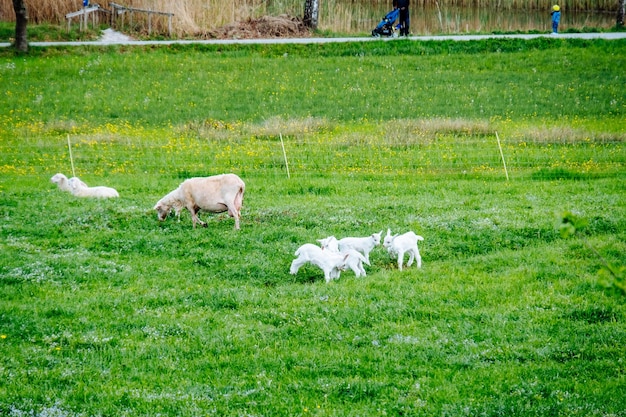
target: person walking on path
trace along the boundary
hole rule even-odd
[[[408,36],[409,34],[410,27],[409,4],[410,0],[393,0],[393,7],[399,10],[399,16],[400,36]]]
[[[554,34],[558,34],[558,28],[560,21],[561,14],[559,5],[554,5],[552,8],[551,17],[552,15],[552,33]]]

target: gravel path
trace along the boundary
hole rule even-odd
[[[128,36],[110,29],[106,29],[101,39],[97,41],[59,42],[29,42],[29,46],[34,47],[59,46],[73,46],[90,45],[95,46],[118,45],[159,45],[182,44],[290,44],[333,43],[378,41],[379,40],[390,41],[398,40],[398,38],[353,37],[341,38],[287,38],[253,39],[201,40],[172,40],[148,41],[134,40]],[[550,33],[540,34],[481,35],[448,35],[426,36],[412,36],[407,39],[418,41],[445,40],[465,41],[495,38],[507,38],[530,39],[545,37],[586,39],[605,39],[610,40],[626,38],[626,32],[609,32],[605,33],[567,33],[555,35]],[[11,43],[0,43],[0,47],[8,47]]]

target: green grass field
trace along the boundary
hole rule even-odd
[[[27,57],[0,52],[0,415],[21,416],[626,416],[626,300],[619,279],[605,273],[605,262],[617,269],[626,265],[625,42],[546,39],[534,41],[428,42],[370,42],[366,44],[193,47],[34,48]],[[296,248],[328,236],[364,236],[387,229],[420,233],[423,267],[400,270],[381,246],[373,250],[367,277],[357,279],[349,270],[327,285],[320,269],[306,265],[295,277],[288,272]],[[188,212],[159,224],[152,206],[187,177],[236,172],[247,184],[240,232],[227,215],[201,215],[210,226],[193,230]],[[57,171],[72,176],[72,162],[77,175],[88,184],[114,186],[122,196],[111,200],[78,199],[49,182]],[[558,232],[560,214],[570,210],[588,223],[569,239]]]

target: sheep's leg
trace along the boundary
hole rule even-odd
[[[233,212],[232,214],[235,221],[235,230],[239,230],[240,228],[240,213],[238,212]]]
[[[196,223],[200,221],[196,213],[196,210],[193,204],[187,204],[186,203],[185,208],[190,212],[191,216],[194,230],[196,227]]]
[[[363,254],[366,261],[366,264],[370,264],[369,256],[369,252],[365,251],[364,252]]]
[[[416,248],[415,252],[415,256],[417,263],[417,267],[420,268],[421,268],[422,260],[418,249]]]
[[[407,263],[407,267],[410,267],[412,264],[415,258],[414,254],[414,250],[412,249],[408,251],[409,255],[409,259]]]
[[[235,222],[235,230],[239,230],[240,228],[240,219],[241,215],[239,211],[233,206],[227,205],[229,215],[234,218]]]
[[[298,273],[299,268],[307,262],[308,261],[300,257],[297,258],[292,261],[292,263],[290,269],[290,273],[294,275]]]
[[[401,272],[402,270],[402,266],[403,262],[404,252],[403,251],[399,251],[398,254],[398,268]]]
[[[203,221],[199,218],[198,213],[201,210],[195,206],[190,209],[191,208],[187,207],[190,212],[192,216],[193,226],[195,229],[196,223],[198,223],[203,227],[208,227],[207,223]]]
[[[357,262],[354,261],[350,263],[350,269],[354,272],[356,277],[366,276],[362,261],[360,260],[355,261]]]
[[[341,271],[334,267],[329,271],[326,269],[324,269],[324,274],[326,282],[327,283],[328,283],[333,279],[339,279]]]
[[[329,274],[330,279],[336,279],[339,277],[340,271],[336,268],[333,267],[330,271]]]

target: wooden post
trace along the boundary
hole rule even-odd
[[[495,133],[496,134],[497,142],[501,157],[503,164],[507,182],[509,179],[509,177],[507,168],[504,156],[498,133],[497,134],[497,130]]]

